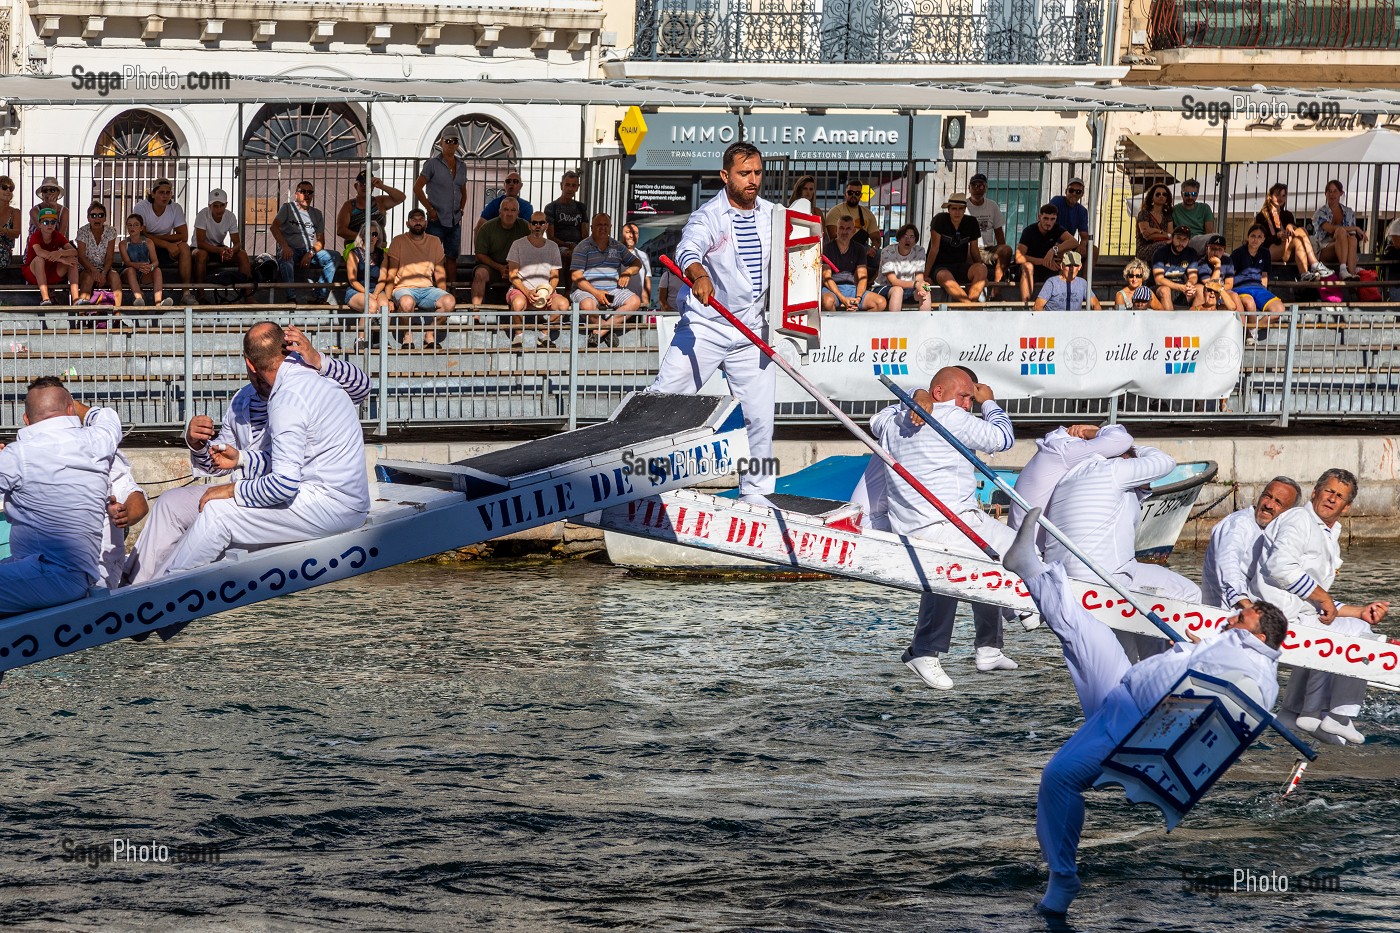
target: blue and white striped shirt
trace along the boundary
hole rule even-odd
[[[731,209],[738,253],[740,260],[747,269],[752,283],[752,295],[755,302],[759,300],[767,288],[766,277],[766,268],[754,210],[745,211]]]
[[[1092,560],[1109,572],[1132,573],[1136,565],[1135,531],[1140,517],[1138,489],[1173,471],[1177,463],[1170,455],[1150,446],[1136,445],[1136,458],[1093,456],[1070,470],[1059,482],[1045,509],[1045,515]],[[1094,579],[1096,575],[1055,537],[1046,540],[1045,555],[1046,561],[1061,561],[1068,575],[1080,579]]]

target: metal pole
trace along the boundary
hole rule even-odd
[[[1292,392],[1293,370],[1298,318],[1298,305],[1290,306],[1284,372],[1284,379],[1281,402],[1280,426],[1286,428],[1289,424],[1289,418],[1292,401]]]
[[[1221,146],[1217,182],[1217,194],[1216,219],[1219,226],[1218,232],[1223,234],[1225,230],[1225,224],[1227,216],[1229,179],[1230,175],[1227,157],[1228,116],[1222,120]]]
[[[579,318],[580,307],[578,299],[571,302],[569,373],[568,430],[574,431],[577,427],[578,367]]]
[[[1102,162],[1102,143],[1104,135],[1104,121],[1102,115],[1096,112],[1090,116],[1091,144],[1091,157],[1088,177],[1089,183],[1086,187],[1086,211],[1088,218],[1084,261],[1086,265],[1086,300],[1084,310],[1089,310],[1087,297],[1093,293],[1095,231],[1099,228],[1097,211],[1101,202],[1098,192]]]
[[[1118,419],[1120,396],[1116,394],[1109,396],[1109,404],[1107,416],[1107,420],[1109,424],[1118,424]]]
[[[192,344],[193,310],[190,306],[186,305],[184,309],[184,371],[183,375],[184,413],[184,419],[187,423],[193,415],[193,349]]]
[[[385,304],[380,307],[379,315],[380,331],[378,345],[379,354],[378,377],[378,423],[376,429],[377,436],[387,436],[387,380],[389,327],[390,311],[389,305]],[[366,301],[370,298],[367,292]]]

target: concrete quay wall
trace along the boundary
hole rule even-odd
[[[1348,469],[1360,478],[1361,489],[1350,515],[1344,520],[1347,540],[1400,540],[1400,436],[1370,435],[1338,436],[1282,436],[1270,437],[1214,438],[1189,437],[1147,439],[1179,461],[1215,460],[1220,470],[1198,499],[1197,509],[1224,497],[1214,508],[1184,529],[1180,543],[1204,546],[1214,522],[1254,499],[1260,490],[1277,474],[1293,476],[1307,491],[1318,475],[1330,466]],[[438,462],[456,461],[511,445],[505,442],[367,443],[365,451],[368,470],[381,458]],[[151,496],[170,486],[188,482],[189,459],[179,447],[123,448],[132,463],[135,476]],[[828,456],[862,454],[867,450],[855,440],[778,440],[774,449],[785,475]],[[570,544],[594,540],[600,533],[559,522],[510,537]],[[1034,452],[1034,440],[1019,440],[1011,450],[985,458],[995,466],[1022,466]],[[723,485],[734,485],[732,476]]]

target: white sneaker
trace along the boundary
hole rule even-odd
[[[1032,631],[1042,626],[1043,621],[1040,615],[1034,612],[1025,611],[1017,613],[1019,621],[1025,631]]]
[[[1019,665],[1003,653],[1001,649],[993,647],[978,647],[975,653],[975,664],[978,672],[991,672],[997,670],[1010,670],[1017,669]]]
[[[1337,272],[1338,276],[1343,279],[1347,279],[1353,277],[1346,264],[1341,264]]]
[[[1246,332],[1245,341],[1245,346],[1250,347],[1256,346],[1258,342],[1258,335],[1256,330],[1251,329]]]
[[[942,690],[951,690],[954,685],[952,680],[944,671],[937,655],[931,655],[911,659],[905,662],[907,666],[918,675],[925,684],[932,688]]]
[[[1295,717],[1294,724],[1298,730],[1308,733],[1316,733],[1320,727],[1322,721],[1320,717],[1299,714]]]
[[[1365,736],[1356,729],[1352,720],[1348,717],[1339,718],[1329,714],[1321,722],[1320,731],[1343,739],[1352,744],[1360,745],[1365,743]]]
[[[1312,268],[1312,271],[1319,277],[1325,278],[1335,274],[1330,268],[1320,262],[1316,262]]]

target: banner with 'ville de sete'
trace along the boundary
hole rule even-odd
[[[1238,380],[1243,352],[1242,326],[1235,314],[1226,312],[1105,311],[1099,312],[1013,312],[971,311],[878,313],[859,312],[824,315],[821,324],[821,347],[802,358],[793,343],[781,337],[772,342],[825,394],[844,401],[890,399],[877,377],[886,375],[907,386],[926,385],[935,372],[946,365],[966,365],[1000,397],[1099,398],[1129,392],[1148,397],[1183,399],[1216,399],[1230,395]],[[777,399],[779,403],[808,401],[806,393],[780,372]],[[678,317],[666,314],[657,319],[661,352],[669,345]],[[724,394],[724,381],[718,374],[705,386],[706,393]]]

